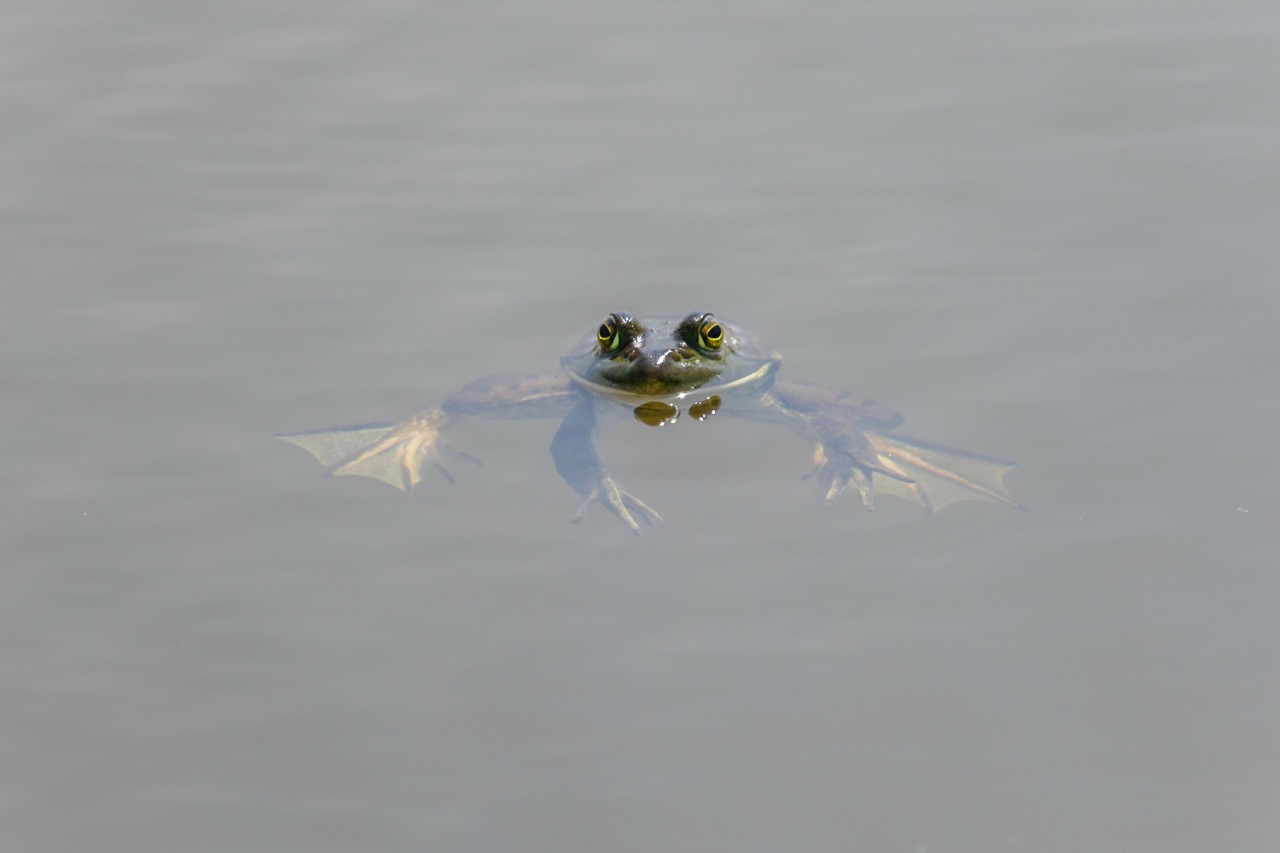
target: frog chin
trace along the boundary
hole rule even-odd
[[[686,394],[706,384],[717,377],[718,372],[701,365],[669,364],[653,367],[632,363],[619,370],[601,369],[597,374],[600,384],[609,386],[619,392],[635,396],[668,397]]]

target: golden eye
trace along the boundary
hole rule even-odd
[[[699,335],[701,344],[706,348],[712,350],[720,348],[723,342],[724,331],[720,323],[716,321],[708,315],[704,320],[699,329]]]
[[[618,328],[611,318],[600,325],[597,331],[597,341],[602,350],[607,353],[611,352],[617,348],[619,343]]]

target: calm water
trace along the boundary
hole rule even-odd
[[[1272,2],[826,3],[225,4],[200,11],[136,2],[21,4],[0,19],[3,400],[0,610],[0,835],[11,850],[503,850],[1272,851],[1280,847],[1280,381],[1280,95],[1280,15]],[[785,355],[784,376],[826,382],[895,404],[918,436],[1021,461],[1014,485],[1032,513],[967,503],[930,519],[888,499],[877,514],[815,505],[803,442],[752,424],[621,425],[602,444],[617,477],[668,519],[636,540],[602,510],[571,526],[576,497],[556,478],[547,449],[554,423],[463,423],[453,441],[486,463],[408,498],[371,480],[320,481],[316,463],[270,433],[398,416],[490,371],[550,369],[568,344],[618,309],[668,313],[710,309],[758,326]]]

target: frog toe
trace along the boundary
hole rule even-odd
[[[600,484],[585,495],[582,503],[572,519],[573,523],[579,523],[583,519],[588,508],[595,503],[601,504],[618,518],[636,535],[641,535],[642,530],[633,513],[637,515],[648,525],[662,520],[659,514],[637,497],[619,487],[610,480]]]
[[[874,510],[874,497],[873,476],[877,473],[899,481],[908,486],[914,483],[913,479],[900,470],[871,453],[854,455],[848,454],[832,457],[828,456],[823,446],[819,444],[814,451],[814,465],[803,479],[817,478],[820,497],[827,506],[833,506],[840,496],[852,483],[858,492],[863,508],[870,512]]]
[[[863,506],[868,511],[874,511],[873,491],[869,474],[860,467],[851,467],[845,470],[838,470],[831,466],[824,466],[809,473],[805,479],[816,476],[818,480],[820,497],[826,506],[833,506],[852,482],[858,492]]]
[[[414,486],[422,480],[422,471],[426,464],[430,464],[450,485],[455,484],[455,478],[447,463],[455,465],[462,463],[481,465],[480,459],[450,446],[437,438],[429,447],[415,448],[411,451],[407,448],[401,461],[402,469],[406,484],[406,491],[412,492]]]
[[[420,413],[407,422],[396,424],[378,424],[285,434],[277,436],[306,450],[325,466],[322,477],[361,476],[379,480],[407,492],[412,492],[423,479],[428,466],[434,467],[447,482],[454,482],[449,465],[463,462],[480,464],[474,457],[451,447],[442,439],[441,433],[451,422],[451,416],[439,409],[431,409]]]

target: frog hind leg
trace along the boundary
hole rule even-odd
[[[875,492],[893,494],[915,501],[931,514],[953,503],[970,500],[1000,503],[1025,511],[1026,507],[1016,500],[1005,485],[1005,477],[1018,466],[1013,461],[976,454],[922,441],[906,436],[867,432],[867,437],[884,467],[903,476],[906,480],[883,477],[873,477]]]
[[[448,424],[449,416],[437,409],[422,413],[402,424],[373,424],[276,435],[281,439],[304,449],[325,466],[322,477],[363,476],[381,481],[409,493],[422,479],[422,472],[427,463],[436,468],[448,482],[454,481],[445,461],[479,464],[478,459],[444,444],[439,433]]]

